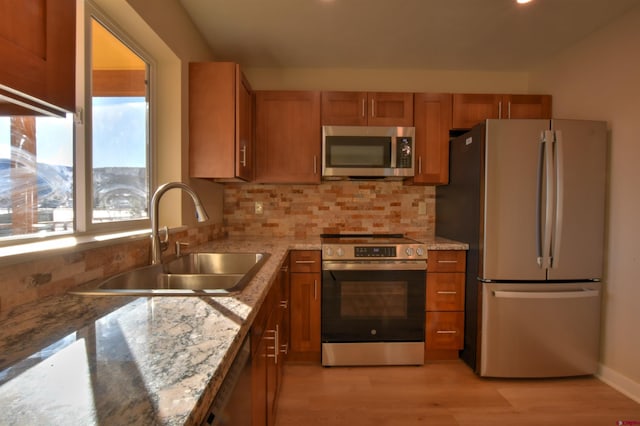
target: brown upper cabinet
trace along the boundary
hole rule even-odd
[[[2,61],[0,68],[0,84],[20,92],[20,95],[0,88],[1,94],[59,115],[65,114],[55,110],[75,111],[75,102],[76,0],[31,0],[27,1],[0,1],[0,57]],[[0,114],[5,115],[24,113],[15,105],[2,102],[0,106]],[[45,103],[31,101],[30,96]]]
[[[256,165],[256,182],[263,183],[320,183],[321,175],[321,156],[320,91],[255,91]]]
[[[406,183],[423,184],[448,184],[449,140],[449,133],[452,121],[452,95],[441,93],[415,93],[415,152],[415,176],[409,179]]]
[[[328,91],[322,93],[322,125],[350,125],[391,126],[413,126],[413,93],[377,92],[338,92]]]
[[[223,180],[234,180],[238,179],[249,181],[254,178],[254,160],[253,111],[252,93],[250,85],[237,64],[229,62],[200,62],[189,64],[189,130],[190,134],[189,153],[190,177],[211,178]]]
[[[511,95],[489,94],[453,94],[453,118],[452,129],[466,129],[470,128],[486,119],[494,118],[507,119],[536,118],[551,118],[551,95]]]

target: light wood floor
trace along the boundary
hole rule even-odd
[[[582,378],[541,380],[504,380],[479,378],[461,361],[434,362],[420,367],[339,367],[323,368],[318,365],[285,364],[284,376],[278,406],[276,426],[290,426],[343,425],[350,426],[373,425],[377,426],[446,425],[519,425],[597,426],[640,425],[640,405],[594,377]]]

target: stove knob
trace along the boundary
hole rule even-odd
[[[331,247],[327,247],[325,250],[325,254],[328,258],[329,257],[333,256],[333,249]]]
[[[407,256],[411,257],[413,254],[413,249],[409,247],[405,250]]]
[[[416,254],[421,257],[425,255],[425,251],[422,247],[418,247],[416,250]]]
[[[338,248],[336,253],[338,257],[342,257],[344,254],[344,250],[342,248]]]

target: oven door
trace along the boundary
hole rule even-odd
[[[424,342],[425,334],[425,318],[426,262],[416,261],[405,262],[323,262],[322,293],[322,342],[327,343],[368,342]]]

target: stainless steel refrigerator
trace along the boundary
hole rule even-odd
[[[500,377],[550,377],[594,374],[598,364],[601,287],[603,264],[604,214],[607,147],[606,122],[571,120],[487,120],[450,142],[450,182],[436,188],[436,235],[469,243],[465,289],[465,340],[461,358],[481,376]]]

